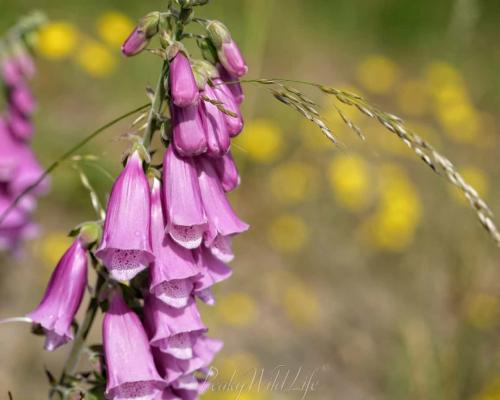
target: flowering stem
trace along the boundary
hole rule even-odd
[[[67,377],[70,377],[74,375],[80,359],[80,355],[85,342],[93,324],[99,305],[99,296],[102,288],[105,282],[105,278],[101,274],[97,273],[97,277],[94,292],[89,302],[82,325],[79,328],[69,355],[60,378],[59,383],[60,386],[64,386]]]
[[[62,163],[65,161],[77,151],[100,134],[112,126],[124,119],[134,114],[147,108],[149,104],[139,107],[118,117],[112,121],[104,125],[83,139],[63,154],[46,169],[36,181],[20,193],[9,206],[0,216],[0,225],[14,208],[18,205],[21,199],[23,198],[33,190],[52,172]]]
[[[165,61],[162,67],[161,73],[156,86],[149,116],[143,142],[144,146],[148,149],[153,139],[154,134],[158,128],[157,124],[159,116],[165,95],[164,78],[168,68],[168,63],[169,62]]]

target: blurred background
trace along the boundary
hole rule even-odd
[[[244,111],[247,127],[232,148],[242,174],[242,185],[231,197],[237,211],[253,228],[235,240],[234,277],[216,288],[218,306],[202,310],[212,335],[227,342],[216,362],[218,385],[231,380],[249,384],[254,371],[264,371],[264,380],[271,381],[279,370],[298,376],[295,389],[317,381],[313,392],[243,388],[240,393],[226,389],[206,394],[205,399],[269,400],[274,399],[457,399],[500,400],[500,286],[499,253],[460,194],[427,168],[390,133],[357,112],[344,108],[344,112],[365,132],[366,142],[360,141],[340,120],[329,98],[305,90],[324,105],[323,115],[344,146],[336,148],[312,125],[276,101],[262,88],[247,84]],[[500,95],[499,2],[491,0],[214,0],[199,13],[225,22],[240,45],[250,67],[250,77],[283,77],[316,81],[351,90],[407,120],[408,124],[454,161],[467,180],[478,189],[495,211],[500,214],[498,139]],[[45,11],[51,21],[41,32],[37,52],[38,73],[32,84],[39,102],[34,148],[45,166],[88,133],[117,116],[146,102],[145,86],[156,81],[160,61],[152,54],[124,60],[118,48],[139,17],[164,5],[163,1],[99,0],[22,0],[3,2],[0,17],[0,31],[4,32],[22,16],[35,8]],[[52,175],[52,191],[41,199],[36,217],[41,227],[41,236],[25,245],[24,253],[16,259],[0,256],[0,318],[23,315],[37,304],[52,270],[70,242],[66,233],[82,221],[95,218],[88,196],[70,162],[65,164]],[[54,353],[43,353],[42,338],[32,336],[27,325],[11,324],[0,327],[0,399],[11,389],[15,399],[45,399],[47,386],[44,367],[58,375],[69,349],[67,345]],[[78,153],[99,158],[81,165],[103,200],[121,166],[120,160],[127,143],[119,137],[129,130],[130,120],[112,128]],[[97,322],[92,339],[97,342],[100,334]]]

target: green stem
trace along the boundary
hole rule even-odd
[[[145,104],[117,118],[101,127],[83,139],[63,154],[46,169],[38,179],[19,194],[4,212],[0,215],[0,225],[14,208],[18,205],[21,199],[33,190],[53,171],[63,162],[67,160],[72,155],[81,148],[100,134],[112,126],[124,119],[132,115],[149,107],[149,104]]]
[[[59,386],[65,386],[67,378],[75,374],[80,358],[81,352],[92,326],[99,307],[99,301],[98,299],[102,288],[105,282],[105,278],[101,274],[97,273],[97,278],[93,294],[89,302],[84,319],[73,342],[73,344],[59,381]]]
[[[162,67],[161,73],[157,83],[151,108],[143,141],[144,146],[148,149],[153,139],[154,134],[158,128],[157,123],[158,119],[157,117],[160,113],[163,102],[165,95],[164,78],[168,68],[168,63],[169,62],[165,61]]]

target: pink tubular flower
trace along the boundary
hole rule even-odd
[[[202,273],[195,283],[194,288],[194,294],[204,302],[210,305],[215,304],[215,300],[211,292],[211,288],[212,286],[229,278],[232,274],[232,270],[219,259],[215,257],[211,250],[204,247],[201,247],[198,251],[197,256],[198,262],[202,271]]]
[[[235,162],[230,151],[223,156],[213,161],[215,169],[225,192],[231,192],[239,186],[240,182],[240,177]]]
[[[149,238],[151,213],[149,184],[142,167],[142,161],[137,151],[130,156],[125,168],[115,182],[108,202],[102,240],[96,254],[108,269],[112,277],[118,280],[129,280],[146,268],[154,259]]]
[[[244,100],[244,94],[241,85],[238,80],[238,77],[231,75],[223,66],[219,65],[218,69],[221,79],[224,81],[231,92],[237,104],[241,104]]]
[[[230,41],[224,43],[218,48],[217,52],[221,63],[227,71],[234,76],[241,77],[248,73],[248,68],[242,55],[239,49],[234,40],[231,39]]]
[[[24,115],[29,115],[33,113],[36,107],[36,103],[31,91],[25,84],[20,84],[12,88],[10,95],[10,102],[13,108],[15,108],[20,113]]]
[[[46,334],[45,349],[51,351],[71,340],[73,337],[71,330],[71,325],[74,317],[80,305],[85,289],[87,282],[87,253],[78,237],[60,260],[51,278],[43,299],[36,309],[27,315],[33,322],[41,325]]]
[[[205,122],[208,150],[208,155],[215,157],[219,157],[228,152],[230,145],[230,140],[228,131],[226,126],[224,114],[214,105],[204,100],[201,106],[203,115],[205,118]],[[217,98],[214,90],[207,83],[203,94],[212,100]]]
[[[0,116],[0,182],[7,182],[11,180],[21,160],[19,150],[21,145],[14,140],[6,124]]]
[[[165,196],[165,202],[167,213],[167,232],[175,242],[188,249],[193,249],[197,247],[201,244],[207,221],[200,197],[199,185],[197,175],[196,167],[192,159],[179,157],[171,145],[165,152],[163,167],[163,188]]]
[[[225,83],[219,78],[216,78],[213,80],[215,84],[214,89],[217,99],[221,102],[224,108],[230,111],[237,116],[224,115],[228,132],[231,137],[237,136],[243,129],[244,124],[243,119],[239,107],[234,98],[231,92]]]
[[[179,107],[185,107],[197,104],[199,100],[199,91],[192,69],[189,59],[186,56],[182,51],[178,51],[177,53],[170,63],[170,71],[169,75],[171,96],[174,104]]]
[[[25,141],[31,138],[33,134],[34,130],[33,126],[27,115],[22,114],[15,108],[11,105],[9,105],[8,113],[7,118],[7,122],[9,129],[13,136],[20,140]]]
[[[107,375],[106,398],[112,400],[124,400],[153,399],[161,393],[167,384],[157,372],[146,333],[137,315],[127,307],[120,293],[114,293],[111,298],[108,311],[104,314],[103,327],[103,341]]]
[[[150,293],[154,295],[166,304],[176,308],[186,307],[193,289],[193,282],[195,278],[199,273],[199,269],[190,251],[180,246],[171,239],[169,235],[165,235],[165,221],[162,204],[161,195],[161,185],[159,180],[155,178],[153,184],[151,195],[151,239],[153,252],[155,259],[150,268]]]
[[[227,199],[219,178],[210,160],[206,157],[199,157],[197,161],[200,191],[204,209],[208,220],[208,231],[206,237],[206,243],[210,246],[213,241],[219,236],[227,236],[237,234],[248,230],[249,226],[238,218]]]
[[[8,58],[3,61],[1,68],[1,76],[3,81],[9,86],[14,86],[22,82],[23,79],[22,72],[14,58]]]
[[[191,298],[185,308],[174,308],[167,305],[153,296],[149,295],[145,300],[144,309],[146,325],[151,338],[150,342],[152,346],[157,347],[163,352],[179,359],[187,360],[193,358],[193,345],[197,338],[207,331],[206,327],[203,323],[200,315],[196,307],[195,301]]]
[[[200,113],[201,110],[199,105],[192,105],[181,108],[174,105],[171,108],[173,131],[173,142],[176,149],[180,155],[188,157],[204,153],[207,149],[207,139],[205,131],[206,129],[204,121]]]
[[[123,55],[130,57],[138,54],[146,48],[149,42],[149,40],[146,36],[145,32],[140,29],[136,27],[130,34],[127,38],[123,44],[121,48]]]

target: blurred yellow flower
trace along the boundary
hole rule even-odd
[[[473,326],[482,330],[487,330],[493,328],[498,323],[500,315],[500,301],[495,297],[481,293],[473,297],[467,302],[466,311],[467,321]]]
[[[60,59],[69,55],[74,51],[78,38],[78,33],[75,27],[69,23],[61,21],[54,21],[43,26],[43,27],[40,31],[38,39],[38,50],[42,56],[52,59]]]
[[[357,79],[363,86],[363,87],[372,92],[378,94],[387,94],[394,86],[397,80],[399,74],[397,65],[389,59],[380,55],[375,55],[367,58],[360,63],[357,68]]]
[[[134,28],[134,22],[126,15],[117,11],[108,11],[100,16],[97,21],[97,30],[102,39],[113,47],[121,46],[122,44]]]
[[[255,370],[260,368],[260,362],[254,355],[246,351],[242,351],[228,356],[216,358],[215,367],[218,371],[218,377],[225,380],[230,379],[234,374],[240,378],[243,377],[251,378],[251,374],[248,374],[249,371],[253,372]]]
[[[399,107],[403,114],[403,115],[414,116],[422,116],[428,111],[429,103],[429,98],[426,85],[419,81],[411,80],[402,83],[398,88],[396,98]]]
[[[380,202],[376,213],[362,225],[361,232],[373,246],[386,250],[395,251],[400,251],[407,247],[413,240],[415,230],[420,220],[421,208],[420,200],[416,189],[407,176],[402,168],[393,164],[385,164],[380,168],[379,177]]]
[[[244,133],[239,136],[235,141],[237,145],[241,147],[244,153],[252,160],[263,163],[269,163],[277,159],[281,152],[283,146],[282,133],[279,127],[274,122],[267,120],[261,119],[248,122],[245,129]]]
[[[271,192],[276,199],[284,203],[298,203],[312,197],[316,194],[318,181],[318,175],[316,170],[307,164],[302,162],[295,162],[291,161],[279,165],[271,171],[269,183]]]
[[[245,293],[235,292],[225,296],[218,301],[218,305],[217,312],[221,320],[222,321],[229,325],[237,327],[243,327],[252,324],[257,316],[257,306],[255,300]]]
[[[474,141],[480,132],[480,120],[474,108],[465,102],[445,105],[438,109],[438,118],[442,126],[447,134],[457,141],[466,143]]]
[[[489,382],[483,390],[472,399],[474,400],[500,400],[500,377],[498,376],[497,376]]]
[[[445,62],[437,61],[429,64],[426,68],[425,75],[425,79],[430,89],[438,87],[453,85],[463,85],[463,79],[459,71],[455,67],[450,64]]]
[[[337,201],[343,206],[352,211],[359,211],[367,207],[371,200],[371,188],[369,168],[365,161],[358,155],[351,154],[347,155],[341,155],[334,158],[330,164],[328,172],[330,185]]]
[[[310,327],[313,322],[318,320],[319,316],[320,308],[319,302],[312,287],[308,287],[306,284],[299,282],[294,282],[296,283],[286,286],[283,298],[283,306],[287,316],[292,323],[300,327]]]
[[[76,56],[76,61],[86,72],[95,77],[103,77],[112,73],[116,66],[117,60],[109,50],[103,45],[94,41],[86,41]]]
[[[268,229],[268,237],[272,247],[277,250],[289,253],[300,251],[306,244],[309,233],[308,228],[304,220],[298,216],[286,214],[278,217],[272,221]]]
[[[459,169],[458,171],[464,180],[476,190],[481,197],[487,196],[490,188],[489,180],[485,172],[479,168],[474,166],[466,166]],[[453,186],[450,186],[450,192],[455,199],[462,204],[468,206],[469,204],[463,193],[457,188]]]

